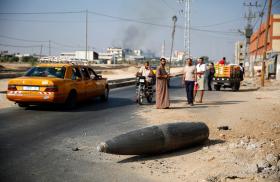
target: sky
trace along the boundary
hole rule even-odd
[[[51,55],[57,55],[62,52],[68,52],[76,50],[85,50],[86,40],[86,9],[88,12],[88,41],[89,49],[99,52],[105,52],[107,47],[118,47],[140,49],[155,52],[157,56],[161,56],[161,48],[164,41],[165,43],[165,56],[169,56],[170,52],[172,25],[172,16],[176,15],[179,18],[176,24],[174,44],[174,50],[184,51],[184,12],[180,11],[184,9],[183,0],[74,0],[0,0],[0,50],[8,50],[9,52],[32,53],[40,54],[42,44],[42,52],[45,56],[49,54],[49,40],[51,48]],[[216,60],[226,57],[230,61],[234,61],[234,42],[245,39],[237,30],[244,30],[246,23],[244,16],[247,10],[243,3],[256,2],[252,0],[191,0],[191,14],[190,21],[191,25],[190,38],[191,55],[194,57],[207,56],[212,60]],[[280,0],[273,0],[273,13],[280,13]],[[260,12],[266,0],[257,0],[261,7],[252,9],[256,12]],[[251,23],[258,25],[260,18],[255,18]]]

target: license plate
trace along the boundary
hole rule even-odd
[[[38,91],[39,89],[39,87],[35,86],[23,86],[23,90],[32,91]]]
[[[144,83],[146,81],[144,79],[140,79],[140,83]]]

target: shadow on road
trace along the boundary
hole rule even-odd
[[[203,105],[210,106],[212,106],[225,105],[238,104],[244,102],[248,102],[246,101],[211,101],[206,103],[202,103],[196,104],[201,106]]]
[[[93,99],[86,102],[79,103],[75,109],[66,109],[64,105],[53,104],[51,105],[36,105],[25,108],[27,110],[46,111],[68,112],[77,112],[94,111],[98,111],[102,110],[109,109],[131,105],[136,105],[135,101],[131,100],[133,99],[123,98],[109,98],[108,102],[102,102],[101,100],[97,99]]]
[[[219,91],[215,91],[218,92],[237,92],[235,93],[242,92],[250,92],[257,91],[261,88],[259,87],[255,88],[247,88],[241,89],[238,91],[233,91],[230,89],[223,89]]]
[[[187,105],[186,100],[182,99],[177,99],[179,100],[174,99],[172,100],[171,98],[170,102],[174,104],[179,103],[186,103],[186,106],[170,107],[170,109],[176,109],[193,108],[201,108],[214,107],[218,107],[220,105],[227,105],[236,104],[244,102],[247,102],[245,101],[208,101],[204,103],[194,103],[194,105],[192,106]]]
[[[208,147],[214,145],[220,144],[225,142],[226,141],[217,139],[219,140],[213,139],[215,140],[209,140],[204,143],[205,144],[199,145],[194,145],[193,147],[179,150],[173,151],[170,152],[157,155],[148,155],[134,156],[117,162],[120,163],[124,163],[137,162],[153,160],[160,159],[168,158],[176,156],[184,155],[188,154],[193,153],[200,150],[204,147]]]

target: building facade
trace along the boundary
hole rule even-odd
[[[261,24],[261,25],[253,34],[251,37],[249,51],[250,61],[254,61],[258,66],[262,60],[264,52],[265,40],[265,38],[266,22],[265,22]],[[280,14],[273,14],[270,19],[268,31],[267,50],[267,57],[272,54],[276,53],[280,53]]]
[[[244,46],[244,42],[242,41],[237,41],[235,44],[235,64],[245,63],[244,62],[244,57],[245,59],[244,53],[245,49]]]

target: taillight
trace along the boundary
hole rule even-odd
[[[45,92],[57,92],[58,91],[58,87],[54,86],[48,86],[50,87],[46,87]]]
[[[8,85],[8,91],[17,91],[16,85]]]

